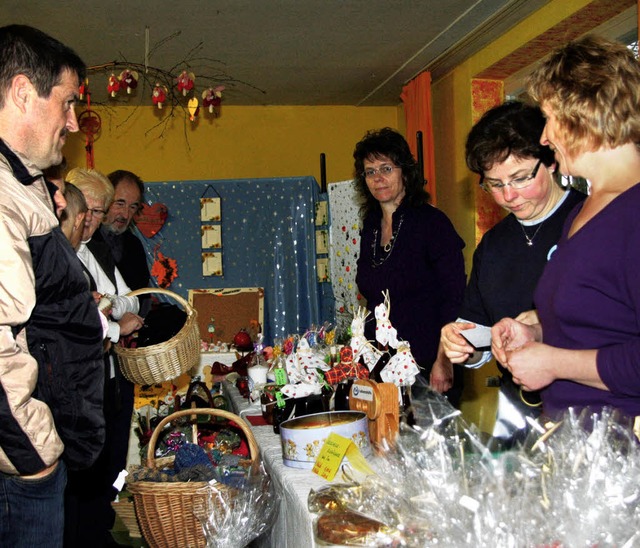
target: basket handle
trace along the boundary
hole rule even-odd
[[[155,293],[163,294],[172,298],[182,305],[185,311],[189,312],[194,309],[184,298],[177,294],[171,291],[161,288],[152,287],[150,288],[141,288],[130,292],[125,295],[131,297],[148,294]]]
[[[155,468],[155,450],[158,439],[165,425],[178,418],[191,415],[207,415],[223,417],[234,422],[244,433],[247,439],[252,462],[255,462],[259,456],[259,449],[253,433],[247,423],[239,416],[225,410],[214,408],[196,408],[181,410],[173,413],[162,419],[155,429],[150,439],[147,452],[147,466],[150,468]]]
[[[191,398],[195,395],[196,390],[200,387],[200,391],[206,394],[207,401],[209,408],[215,408],[214,404],[213,397],[211,393],[208,389],[205,383],[201,381],[192,381],[189,386],[183,403],[182,404],[185,408],[190,409],[191,402]]]

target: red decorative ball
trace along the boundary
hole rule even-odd
[[[253,349],[253,343],[249,334],[243,329],[235,335],[233,339],[233,343],[239,351],[249,351]]]

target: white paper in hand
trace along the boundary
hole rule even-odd
[[[491,346],[491,328],[483,325],[476,325],[475,328],[460,331],[460,334],[477,349],[483,348],[487,348]]]

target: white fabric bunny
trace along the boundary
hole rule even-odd
[[[374,312],[376,320],[376,340],[384,346],[389,346],[393,348],[398,348],[397,330],[392,325],[389,319],[390,315],[390,300],[388,290],[383,292],[384,298],[384,302],[375,307]]]

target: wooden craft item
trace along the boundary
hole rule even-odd
[[[357,379],[352,384],[349,400],[350,409],[364,412],[369,420],[369,437],[375,452],[381,452],[387,447],[393,446],[399,431],[399,410],[398,387],[392,383],[378,383],[369,379]]]

